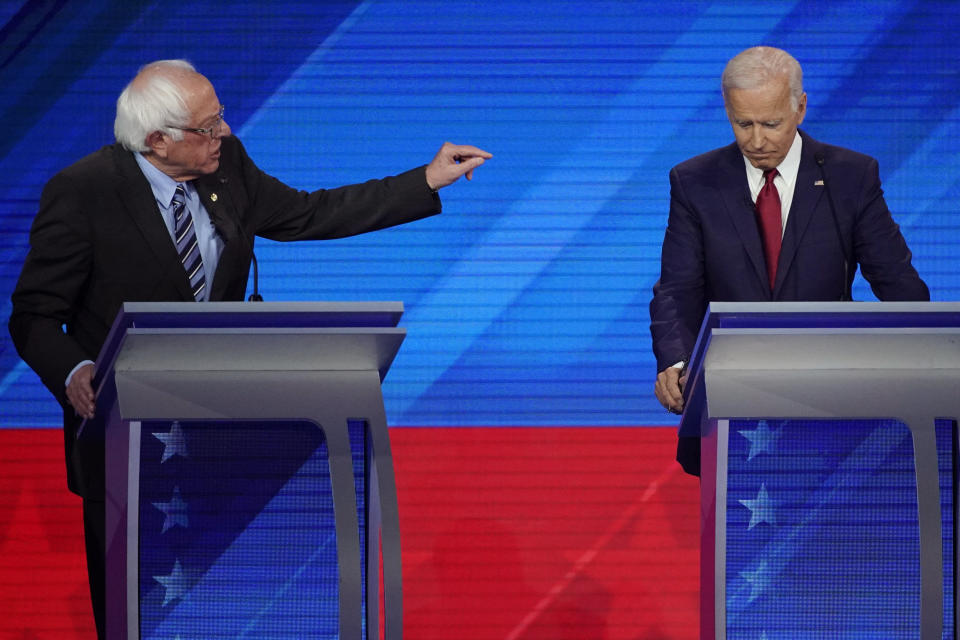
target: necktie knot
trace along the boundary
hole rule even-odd
[[[175,222],[179,222],[185,210],[186,199],[185,192],[183,185],[178,184],[171,202],[173,209],[175,218]]]
[[[764,171],[763,176],[765,181],[765,185],[769,185],[773,184],[774,179],[779,175],[778,169],[769,169]]]

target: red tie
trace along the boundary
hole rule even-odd
[[[778,173],[776,169],[764,170],[765,183],[758,194],[756,205],[758,219],[771,291],[774,287],[781,244],[782,227],[781,216],[781,204],[778,192],[774,184],[774,180]]]

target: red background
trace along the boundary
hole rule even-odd
[[[407,640],[452,639],[543,640],[626,640],[695,639],[698,631],[698,484],[674,463],[674,428],[496,428],[391,428],[400,506],[404,580],[404,629]],[[80,500],[65,489],[60,429],[0,430],[0,612],[0,638],[35,639],[94,638],[85,577]]]

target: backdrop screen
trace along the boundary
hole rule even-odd
[[[495,154],[469,184],[465,180],[443,191],[444,215],[397,228],[344,240],[280,245],[258,240],[261,291],[267,300],[403,300],[408,338],[383,386],[390,425],[668,425],[676,421],[653,400],[648,310],[669,203],[667,172],[675,163],[733,140],[717,86],[725,61],[747,46],[762,43],[785,47],[803,63],[809,103],[804,129],[816,138],[878,157],[886,196],[936,300],[958,300],[958,194],[960,7],[943,2],[804,2],[493,2],[193,2],[174,12],[166,2],[50,1],[0,3],[0,116],[4,125],[0,155],[0,316],[6,318],[42,186],[57,170],[111,141],[115,97],[144,61],[186,57],[214,82],[232,128],[262,169],[297,187],[315,190],[392,174],[428,162],[444,140],[474,144]],[[0,425],[7,427],[58,425],[60,411],[3,335],[0,353]],[[855,298],[874,299],[862,282],[857,282]]]

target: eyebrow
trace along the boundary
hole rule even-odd
[[[778,119],[757,121],[750,119],[736,119],[732,120],[737,124],[741,126],[752,125],[750,124],[758,123],[762,125],[773,126],[777,125],[783,122],[782,118]]]

